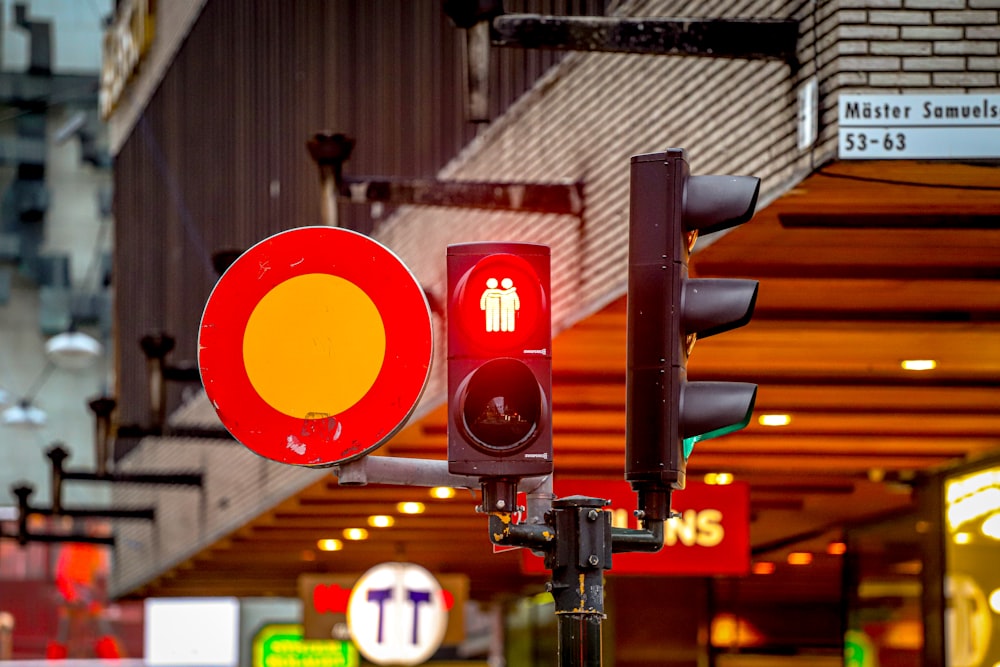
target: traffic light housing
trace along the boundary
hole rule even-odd
[[[684,488],[687,459],[695,442],[743,428],[748,423],[755,401],[757,385],[743,382],[688,382],[686,365],[695,340],[746,325],[752,316],[758,285],[756,281],[732,279],[689,279],[687,262],[697,234],[719,231],[747,222],[754,214],[760,180],[751,176],[691,176],[683,149],[669,149],[663,152],[631,157],[629,257],[627,321],[627,419],[625,476],[639,495],[639,508],[647,518],[668,519],[670,491]]]
[[[471,243],[451,245],[447,248],[448,302],[448,453],[450,473],[490,479],[515,480],[522,477],[548,474],[552,472],[550,253],[548,246],[519,243]],[[512,504],[506,491],[501,493],[509,508]]]

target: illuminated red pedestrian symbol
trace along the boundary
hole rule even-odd
[[[506,277],[499,281],[493,277],[489,277],[486,282],[487,287],[480,299],[480,309],[485,312],[485,324],[487,332],[514,332],[516,328],[516,319],[517,313],[520,309],[520,299],[512,279]]]

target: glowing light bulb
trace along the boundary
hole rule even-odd
[[[342,550],[343,546],[342,540],[329,538],[327,539],[322,539],[317,542],[317,545],[320,550],[329,552]]]
[[[404,514],[422,514],[425,510],[425,506],[423,503],[410,501],[411,502],[400,502],[397,506],[398,511]]]

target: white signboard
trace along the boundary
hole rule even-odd
[[[839,159],[925,159],[1000,158],[1000,94],[962,94],[940,95],[926,94],[888,95],[842,94],[839,99]]]
[[[147,598],[144,605],[144,653],[146,665],[154,666],[185,667],[235,667],[239,662],[239,601],[235,598]]]
[[[377,664],[415,665],[425,662],[435,653],[442,643],[447,625],[448,615],[443,592],[437,580],[424,568],[414,564],[397,562],[378,565],[369,570],[355,584],[348,602],[348,624],[351,635],[361,653],[370,661]]]

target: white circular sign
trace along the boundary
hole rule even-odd
[[[355,584],[348,603],[347,616],[351,636],[366,659],[377,664],[412,665],[423,663],[433,655],[441,645],[447,626],[448,614],[443,592],[440,585],[430,572],[417,565],[406,563],[386,563],[370,568]]]

